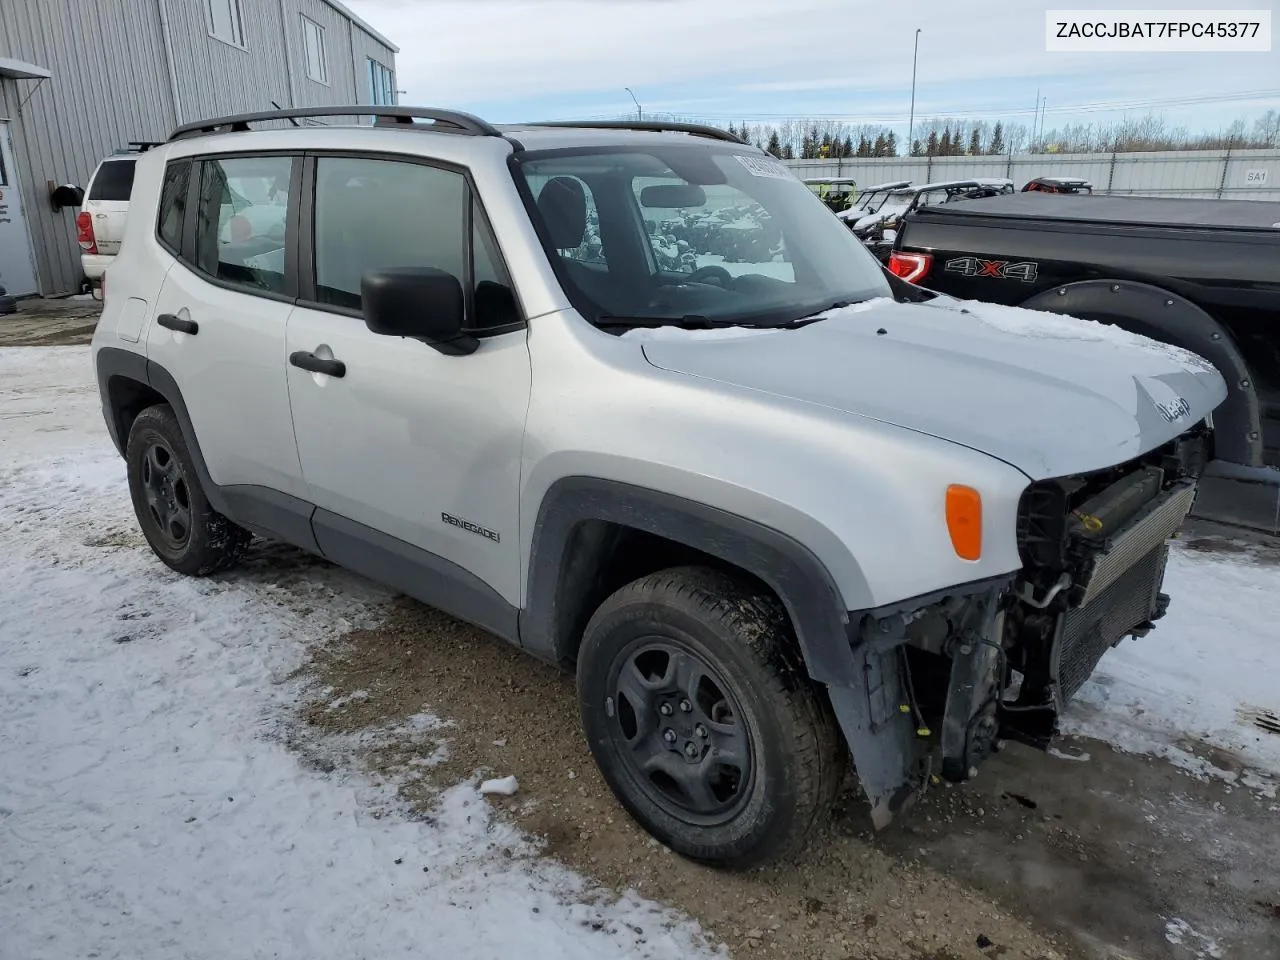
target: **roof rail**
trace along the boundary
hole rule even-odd
[[[371,116],[379,126],[398,126],[413,127],[415,118],[435,121],[431,129],[468,135],[501,137],[502,133],[485,121],[468,113],[431,108],[389,106],[342,105],[331,106],[299,107],[235,115],[190,123],[177,127],[169,137],[170,141],[223,132],[242,132],[250,130],[250,124],[264,121],[316,117]]]
[[[531,122],[523,125],[529,126],[634,130],[661,132],[680,132],[744,145],[748,145],[746,141],[722,129],[713,126],[675,121],[613,120],[585,120],[583,121],[551,121]]]

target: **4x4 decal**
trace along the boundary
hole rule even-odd
[[[1013,262],[998,260],[989,260],[972,257],[964,257],[945,261],[944,268],[946,272],[958,273],[967,277],[978,277],[1019,280],[1026,283],[1034,283],[1038,274],[1038,263],[1030,261]]]

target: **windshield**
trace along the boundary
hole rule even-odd
[[[748,150],[698,142],[621,148],[586,148],[517,154],[512,158],[518,179],[527,184],[531,213],[568,297],[587,319],[687,320],[694,317],[711,324],[775,325],[789,323],[841,304],[890,295],[881,265],[801,181],[776,160]]]

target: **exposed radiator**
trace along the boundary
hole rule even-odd
[[[1124,571],[1086,605],[1068,610],[1063,616],[1051,674],[1057,685],[1059,706],[1070,700],[1090,676],[1107,650],[1152,616],[1155,609],[1167,558],[1168,546],[1162,543]]]
[[[1089,677],[1106,651],[1154,615],[1168,555],[1167,541],[1175,534],[1192,507],[1196,489],[1195,482],[1187,481],[1151,502],[1112,542],[1109,549],[1097,557],[1080,603],[1066,611],[1062,616],[1051,665],[1051,676],[1056,681],[1060,706],[1070,700]]]

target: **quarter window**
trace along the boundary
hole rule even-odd
[[[293,159],[286,156],[235,157],[203,162],[197,228],[197,265],[205,273],[220,280],[258,291],[281,293],[285,290],[285,254],[286,226],[291,205],[290,189]]]
[[[184,160],[170,163],[166,168],[159,202],[158,229],[159,239],[176,255],[180,249],[192,162]]]
[[[328,84],[327,69],[327,62],[324,38],[324,29],[305,15],[301,17],[302,23],[307,76],[311,79],[323,84]]]
[[[206,0],[209,19],[209,28],[212,36],[227,43],[241,47],[245,46],[240,0]]]

